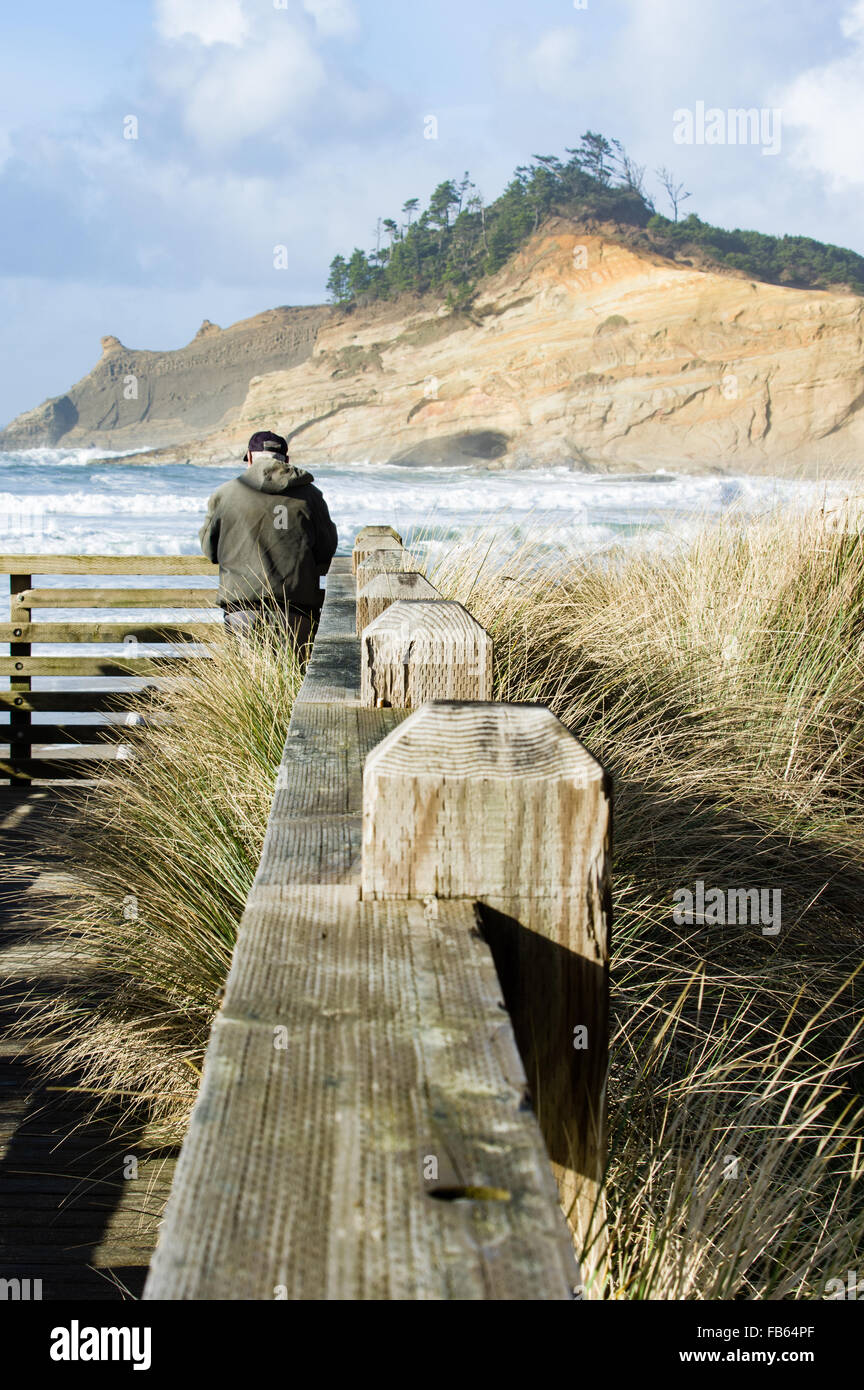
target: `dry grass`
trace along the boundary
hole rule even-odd
[[[496,639],[497,699],[545,701],[612,771],[616,788],[610,1100],[612,1146],[606,1189],[610,1264],[605,1296],[667,1299],[820,1297],[828,1279],[853,1268],[861,1236],[861,986],[856,977],[864,928],[864,542],[818,512],[710,528],[676,552],[627,551],[583,563],[559,553],[549,539],[524,545],[502,569],[481,537],[441,560],[431,576],[441,591],[464,602]],[[701,879],[709,887],[781,889],[782,925],[778,937],[764,936],[759,926],[675,925],[672,893]]]
[[[864,543],[819,513],[710,528],[678,551],[628,551],[580,562],[540,535],[510,551],[482,536],[450,549],[431,576],[445,594],[463,600],[495,637],[498,699],[545,701],[611,770],[616,783],[610,1161],[607,1182],[609,1277],[600,1296],[675,1299],[821,1297],[827,1280],[853,1270],[861,1235],[861,986],[856,976],[864,930]],[[38,1021],[64,1060],[83,1064],[94,1088],[138,1090],[159,1134],[177,1138],[183,1122],[261,844],[278,759],[299,674],[280,649],[216,649],[204,679],[181,670],[160,707],[176,718],[170,731],[139,731],[134,762],[112,766],[90,802],[87,827],[73,848],[91,868],[89,890],[69,928],[102,963],[97,986],[86,997],[50,1003]],[[781,889],[783,918],[779,936],[764,936],[757,926],[675,925],[672,893],[701,879],[709,886]],[[138,918],[123,917],[123,901],[133,897]]]
[[[67,931],[79,951],[95,962],[82,987],[62,998],[33,999],[26,1027],[46,1040],[45,1066],[79,1071],[97,1106],[121,1097],[131,1125],[147,1122],[150,1143],[173,1143],[181,1138],[196,1089],[210,1026],[224,987],[239,921],[259,860],[276,773],[301,672],[292,649],[277,637],[240,641],[217,637],[209,646],[206,667],[194,670],[181,661],[170,671],[164,693],[154,692],[144,714],[153,721],[122,732],[131,745],[131,760],[110,761],[82,805],[81,792],[71,794],[58,829],[80,891],[66,922],[46,922],[48,932]]]

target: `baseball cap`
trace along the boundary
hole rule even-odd
[[[270,431],[261,431],[253,434],[250,439],[247,448],[247,453],[269,452],[283,456],[287,455],[288,449],[287,441],[282,437]]]

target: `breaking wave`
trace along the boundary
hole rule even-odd
[[[643,474],[585,474],[561,468],[506,472],[468,465],[410,467],[359,462],[313,468],[342,537],[341,551],[348,551],[354,531],[365,524],[391,522],[408,539],[412,532],[434,530],[440,540],[459,540],[481,527],[506,530],[539,526],[578,550],[595,550],[642,535],[688,535],[704,518],[719,517],[733,510],[753,517],[780,506],[793,508],[824,501],[832,505],[850,493],[850,483],[782,480],[770,477],[678,474],[661,469]],[[98,450],[54,448],[0,454],[0,549],[16,552],[128,555],[198,554],[197,534],[210,493],[240,470],[236,462],[206,466],[135,462],[138,451],[110,454]]]

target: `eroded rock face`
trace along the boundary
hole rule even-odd
[[[447,452],[454,462],[471,455],[470,440],[494,440],[494,446],[474,454],[493,467],[551,465],[618,470],[662,467],[784,472],[858,472],[864,459],[864,300],[851,294],[779,287],[677,264],[599,237],[587,236],[564,224],[541,233],[484,289],[470,316],[388,309],[343,314],[322,325],[312,357],[292,371],[262,375],[252,384],[237,421],[237,440],[265,423],[292,438],[295,454],[305,461],[348,460],[440,462]]]
[[[313,348],[319,324],[329,316],[327,307],[273,309],[224,330],[205,320],[192,342],[180,350],[165,353],[128,349],[112,334],[101,339],[102,357],[94,369],[65,395],[19,417],[0,433],[0,449],[28,448],[43,445],[94,446],[115,449],[174,443],[212,431],[243,403],[252,377],[260,371],[289,368],[304,360]]]
[[[695,268],[558,221],[541,230],[497,276],[487,282],[470,312],[451,313],[437,303],[409,299],[338,312],[324,308],[275,310],[223,331],[206,321],[193,343],[176,353],[134,353],[110,339],[99,366],[66,396],[79,415],[62,440],[113,447],[182,444],[177,457],[205,460],[239,457],[252,430],[269,427],[290,438],[295,457],[311,464],[328,460],[421,463],[481,461],[488,467],[565,466],[601,470],[674,469],[858,474],[864,454],[864,299],[841,291],[799,290]],[[32,411],[0,436],[0,444],[26,426],[31,440],[39,434]],[[138,377],[139,399],[124,400],[129,375]]]
[[[77,424],[77,409],[68,395],[47,400],[43,405],[21,415],[13,423],[0,437],[0,448],[10,450],[43,447],[55,447]]]

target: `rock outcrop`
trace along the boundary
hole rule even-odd
[[[213,430],[244,402],[251,377],[259,372],[291,368],[311,354],[319,326],[329,315],[327,307],[285,308],[267,311],[223,330],[206,319],[190,344],[176,351],[160,352],[128,349],[114,335],[101,338],[102,356],[95,368],[66,394],[20,416],[0,433],[0,450],[58,445],[119,449],[175,443]]]
[[[133,354],[111,339],[98,368],[66,396],[20,418],[1,438],[36,438],[43,419],[47,436],[69,420],[62,442],[184,445],[159,454],[200,460],[239,457],[252,430],[272,427],[290,438],[295,456],[311,464],[328,460],[421,463],[473,461],[497,468],[558,465],[599,470],[673,469],[858,474],[864,459],[864,300],[853,293],[777,286],[665,259],[652,251],[563,221],[547,224],[480,292],[470,310],[451,312],[437,302],[409,299],[348,310],[277,310],[224,331],[206,322],[195,341],[177,354]],[[148,401],[124,415],[123,379],[137,368]]]
[[[469,315],[391,306],[339,315],[321,326],[313,356],[294,370],[257,376],[225,444],[233,446],[264,423],[291,437],[296,454],[311,463],[328,459],[432,463],[474,458],[494,467],[556,465],[605,470],[672,468],[811,473],[858,472],[864,462],[864,300],[848,292],[784,288],[729,274],[688,267],[561,224],[548,227],[482,290]]]

